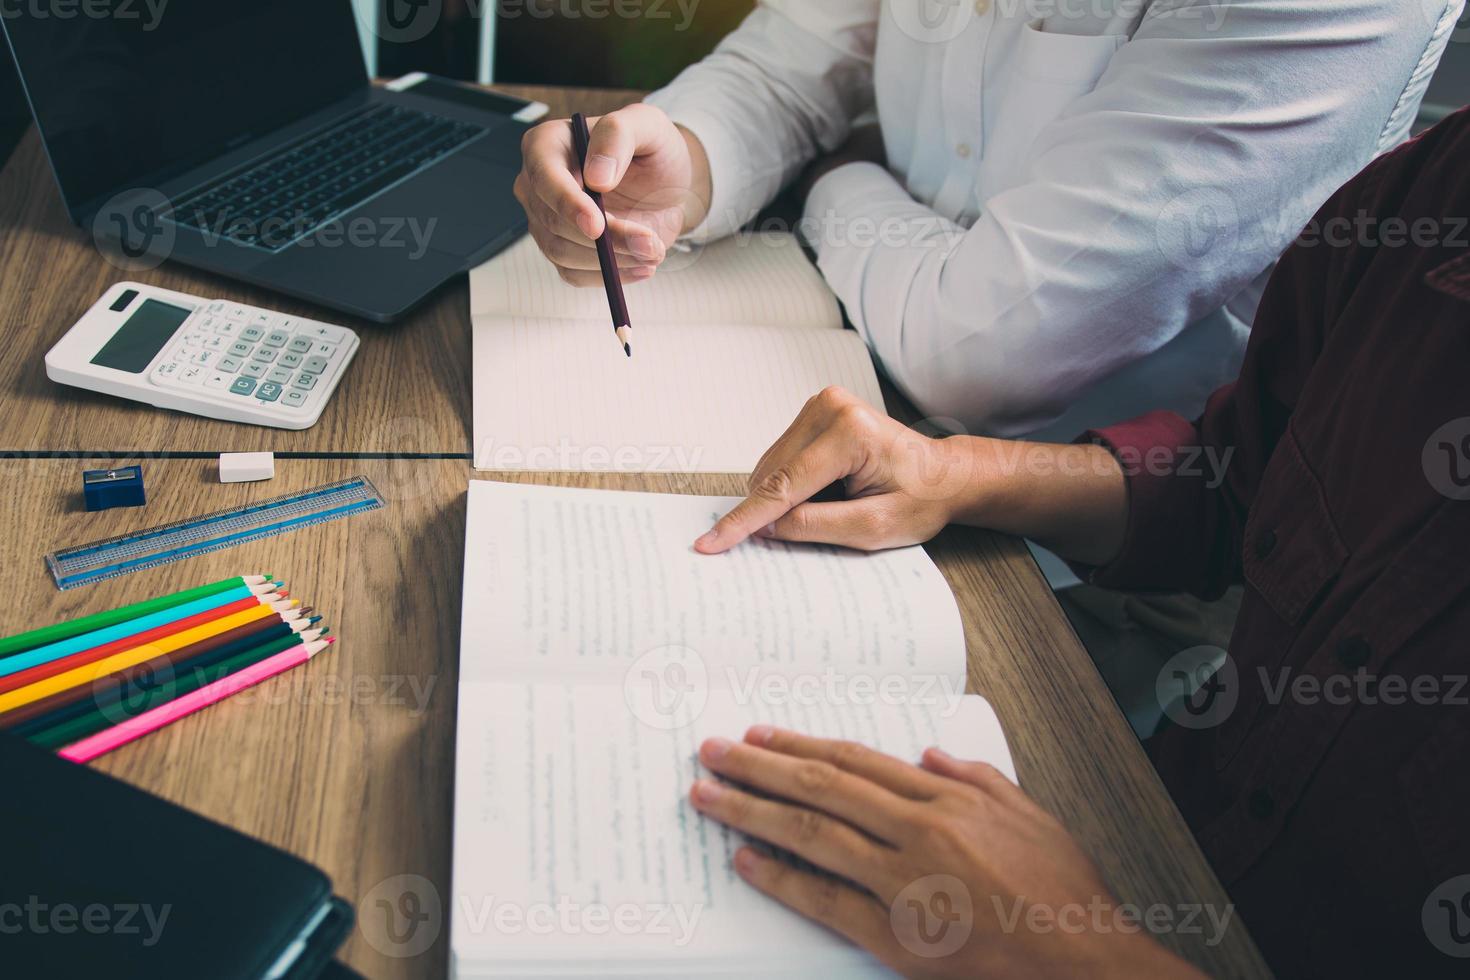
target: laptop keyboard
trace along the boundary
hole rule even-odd
[[[427,167],[484,132],[484,128],[397,106],[386,105],[366,108],[333,125],[332,129],[283,148],[277,155],[192,192],[166,215],[173,221],[245,245],[277,252],[385,189]]]

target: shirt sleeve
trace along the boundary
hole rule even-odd
[[[1202,416],[1194,423],[1170,412],[1158,412],[1083,435],[1078,441],[1102,444],[1115,455],[1125,474],[1129,505],[1124,543],[1116,559],[1102,568],[1072,565],[1079,576],[1097,586],[1132,591],[1186,591],[1211,600],[1241,580],[1245,525],[1272,456],[1288,432],[1290,418],[1342,308],[1349,302],[1375,250],[1365,244],[1337,240],[1322,229],[1352,228],[1362,215],[1382,215],[1392,204],[1384,198],[1385,173],[1412,170],[1420,148],[1410,145],[1354,178],[1327,202],[1283,257],[1264,294],[1240,375],[1211,396]]]
[[[1025,182],[990,197],[980,218],[967,230],[915,201],[897,179],[876,164],[850,164],[828,174],[813,187],[802,223],[824,274],[889,377],[927,415],[954,417],[973,431],[1017,436],[1045,427],[1094,384],[1165,345],[1189,324],[1224,305],[1269,266],[1322,201],[1377,153],[1387,134],[1400,131],[1448,36],[1461,2],[1381,0],[1304,3],[1299,0],[1244,0],[1215,6],[1221,17],[1201,17],[1198,3],[1160,0],[1151,4],[1135,35],[1115,55],[1097,86],[1041,131],[1028,153]]]
[[[695,241],[713,240],[741,229],[820,152],[835,150],[846,138],[854,120],[873,106],[872,62],[880,0],[763,0],[757,8],[709,57],[685,70],[669,86],[645,98],[699,138],[710,161],[714,194],[706,220],[687,237]]]

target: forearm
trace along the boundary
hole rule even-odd
[[[794,0],[760,3],[738,30],[727,36],[710,56],[685,70],[669,85],[644,99],[665,112],[679,127],[697,136],[707,157],[711,177],[705,222],[689,231],[691,239],[706,242],[739,230],[795,178],[812,158],[841,144],[849,132],[851,120],[872,104],[871,59],[878,15],[876,0]]]
[[[1127,526],[1129,501],[1123,468],[1106,448],[1095,445],[1058,445],[955,436],[942,442],[947,452],[957,455],[972,478],[952,509],[952,522],[980,526],[1034,540],[1069,560],[1095,566],[1107,565],[1121,550]]]

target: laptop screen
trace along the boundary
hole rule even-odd
[[[116,193],[143,188],[150,176],[175,174],[322,108],[367,82],[352,0],[81,0],[77,2],[0,2],[0,14],[67,205],[74,217]]]

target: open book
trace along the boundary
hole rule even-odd
[[[958,609],[943,577],[920,547],[873,555],[756,539],[720,557],[696,555],[690,542],[737,501],[726,498],[624,493],[472,482],[469,493],[457,733],[451,956],[454,976],[766,976],[887,975],[869,955],[761,895],[738,878],[730,861],[745,839],[694,811],[687,794],[700,774],[696,747],[711,734],[738,739],[751,724],[765,722],[822,736],[857,740],[914,762],[929,744],[1015,774],[998,720],[983,698],[964,695],[966,648]]]
[[[758,234],[734,237],[687,253],[674,252],[652,280],[624,287],[633,321],[633,357],[626,358],[614,336],[605,291],[568,287],[528,237],[471,273],[474,458],[476,469],[501,471],[748,472],[794,418],[806,400],[828,385],[841,384],[880,409],[883,404],[874,368],[861,338],[844,328],[837,301],[791,235]]]

